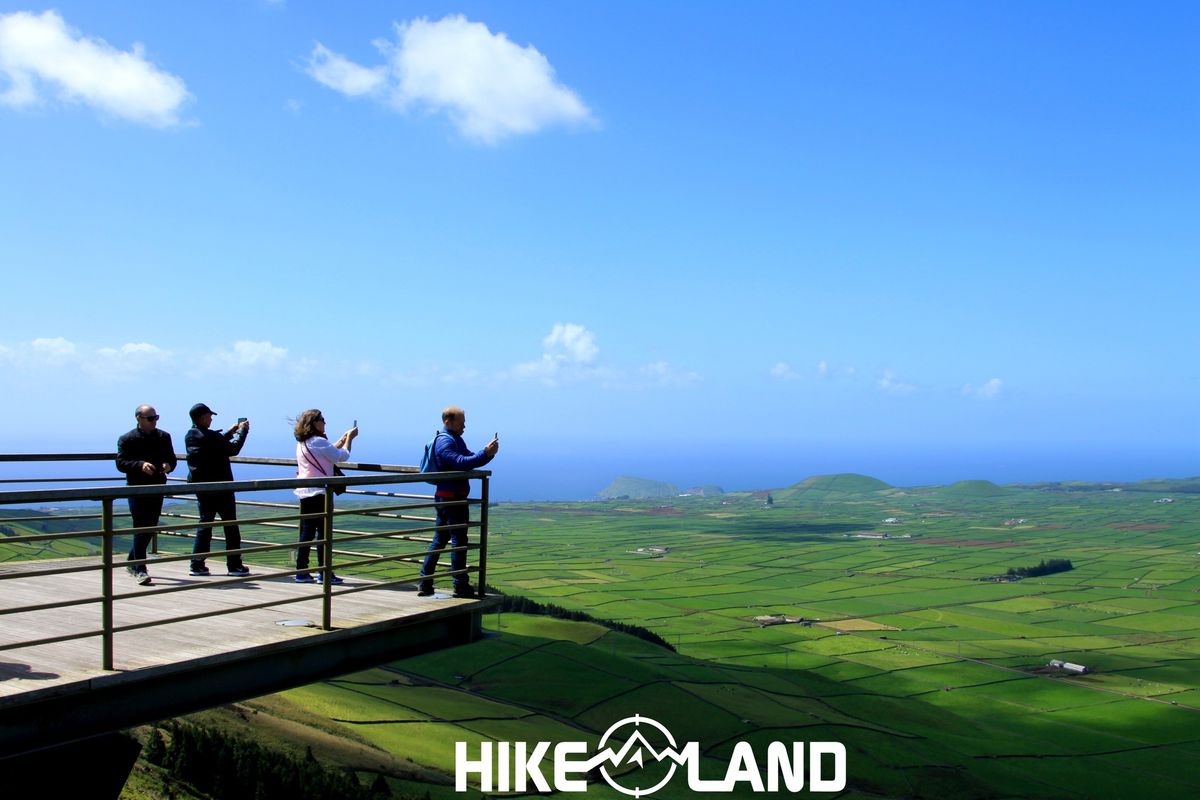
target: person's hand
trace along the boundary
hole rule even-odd
[[[343,437],[347,442],[352,441],[356,438],[359,433],[358,427],[354,427],[346,432]]]
[[[499,445],[498,439],[494,438],[485,446],[485,452],[487,452],[489,456],[494,456],[498,453]]]
[[[250,424],[248,419],[243,422],[239,423],[244,433],[248,433]]]
[[[162,474],[169,474],[173,468],[170,464],[165,463],[161,465]]]
[[[149,462],[142,462],[141,470],[144,474],[149,475],[154,475],[157,469],[154,465]]]

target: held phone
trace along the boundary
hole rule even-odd
[[[357,419],[353,420],[353,428],[357,428],[358,426]]]
[[[248,421],[246,417],[239,417],[237,421],[239,425],[240,424]]]

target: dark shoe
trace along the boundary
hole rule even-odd
[[[301,573],[293,576],[293,581],[297,583],[303,583],[308,584],[315,583],[315,580],[310,573]]]
[[[339,585],[344,582],[343,578],[331,573],[330,576],[330,583],[334,585]],[[316,578],[317,582],[323,582],[323,574],[319,572]]]
[[[228,576],[239,577],[245,577],[251,574],[250,570],[244,566],[240,566],[240,567],[228,569],[227,574]],[[208,574],[207,569],[204,574]]]
[[[471,586],[468,585],[455,589],[452,595],[454,598],[465,599],[472,599],[477,597],[477,594]]]
[[[434,589],[432,584],[424,584],[424,583],[419,586],[417,593],[417,597],[428,597],[434,595]]]
[[[202,565],[196,566],[197,565],[192,565],[189,570],[189,575],[194,576],[207,576],[211,575],[211,571],[206,566]]]

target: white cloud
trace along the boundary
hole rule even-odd
[[[126,343],[119,348],[103,347],[95,351],[94,355],[83,362],[84,369],[99,378],[111,380],[122,379],[152,369],[159,370],[170,363],[172,354],[168,351],[149,343]]]
[[[234,343],[232,350],[219,350],[209,358],[212,364],[242,371],[279,368],[285,362],[288,352],[286,348],[277,346],[268,341],[256,341],[242,340]]]
[[[595,342],[595,335],[583,326],[575,323],[555,323],[549,333],[542,341],[543,352],[540,359],[518,364],[501,377],[539,380],[546,385],[553,386],[564,380],[573,381],[588,379],[612,379],[617,376],[612,369],[593,365],[599,349]]]
[[[543,340],[542,344],[546,355],[556,357],[561,355],[576,363],[591,363],[598,352],[593,333],[581,325],[570,323],[556,323],[549,334]]]
[[[377,95],[398,110],[423,109],[433,113],[445,113],[467,139],[491,145],[513,135],[529,134],[557,124],[584,124],[594,122],[590,111],[574,91],[559,82],[548,59],[531,45],[520,47],[502,33],[493,33],[482,23],[469,21],[463,15],[449,15],[438,21],[421,18],[395,25],[396,41],[379,40],[374,43],[387,59],[386,66],[364,67],[317,44],[309,58],[308,73],[323,84],[350,96]]]
[[[962,394],[964,395],[988,399],[997,397],[1000,393],[1002,389],[1002,381],[998,378],[992,378],[977,388],[970,384],[963,385]]]
[[[30,341],[30,348],[35,356],[47,359],[53,362],[60,362],[72,357],[76,354],[77,350],[76,344],[62,337],[54,338],[38,338]]]
[[[604,389],[626,390],[644,388],[648,386],[688,386],[701,380],[701,375],[692,371],[676,368],[664,359],[646,364],[634,369],[597,363],[598,348],[594,334],[583,326],[575,323],[556,323],[542,341],[543,352],[540,358],[518,364],[498,375],[499,379],[532,380],[549,387],[572,383],[586,383]]]
[[[318,42],[310,56],[306,72],[320,83],[345,95],[354,97],[376,93],[383,89],[387,81],[387,68],[383,66],[371,68],[363,67],[329,50]]]
[[[798,380],[800,376],[787,362],[777,362],[770,370],[770,374],[773,379],[787,381]]]
[[[658,361],[640,367],[639,373],[642,377],[650,380],[660,386],[683,386],[692,384],[700,380],[700,375],[695,372],[675,369],[667,361]]]
[[[0,346],[0,360],[14,371],[34,375],[50,370],[82,371],[99,380],[118,380],[152,369],[160,369],[172,362],[172,353],[147,342],[126,343],[118,347],[106,346],[97,348],[89,345],[80,345],[63,337],[39,338],[9,346]]]
[[[892,369],[885,370],[877,382],[877,387],[882,391],[889,394],[900,395],[904,395],[912,393],[916,388],[914,385],[903,381],[898,378]]]
[[[42,89],[51,87],[62,101],[83,103],[108,114],[155,127],[178,125],[180,110],[190,96],[182,79],[158,68],[145,58],[143,45],[134,43],[131,52],[120,51],[102,40],[88,37],[68,26],[58,13],[51,10],[38,15],[28,12],[17,12],[0,16],[0,72],[10,85],[0,95],[0,102],[15,107],[29,107],[42,102]]]

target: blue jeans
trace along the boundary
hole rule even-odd
[[[299,539],[302,545],[298,548],[295,569],[306,570],[309,566],[309,556],[310,546],[303,544],[318,538],[324,538],[324,517],[300,520]],[[323,513],[325,509],[325,493],[300,499],[300,514]],[[316,554],[318,566],[323,567],[324,563],[324,544],[316,545]]]
[[[462,547],[468,543],[468,529],[464,526],[470,519],[469,505],[441,505],[453,501],[449,498],[435,498],[438,530],[436,530],[421,569],[422,586],[432,587],[432,578],[441,554],[436,551],[445,547],[448,540],[453,547]],[[466,568],[466,550],[461,550],[450,553],[452,570],[458,571]],[[454,588],[456,592],[470,586],[469,576],[465,574],[453,576]],[[447,530],[442,527],[442,526],[458,525],[462,527]]]

